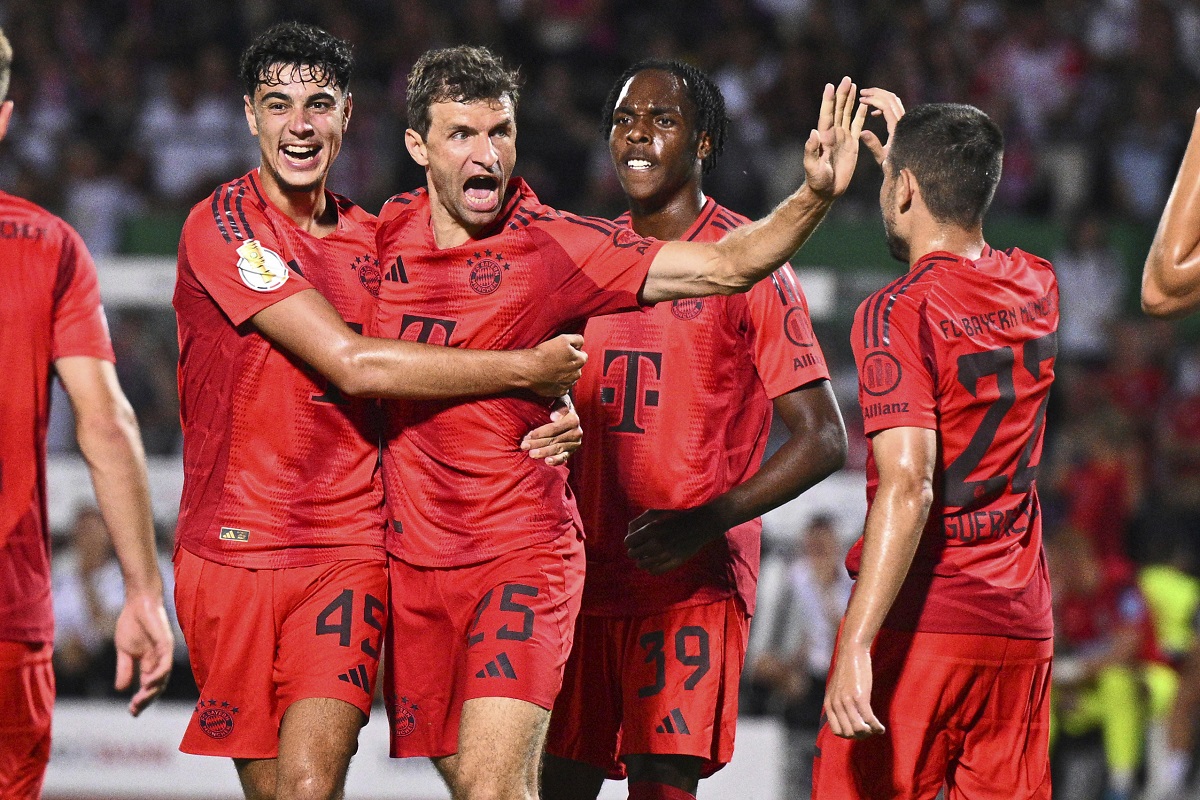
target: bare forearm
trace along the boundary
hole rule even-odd
[[[77,436],[81,450],[88,464],[98,504],[110,534],[122,571],[127,595],[143,594],[162,599],[163,587],[158,565],[147,473],[143,448],[133,412],[122,396],[112,409],[78,415]]]
[[[496,394],[529,387],[529,351],[488,351],[459,349],[360,337],[356,345],[342,362],[336,375],[330,376],[345,392],[352,395],[393,399],[439,399]]]
[[[921,482],[910,486],[894,484],[880,487],[866,520],[861,566],[855,589],[846,613],[842,635],[847,640],[864,647],[870,646],[892,606],[906,577],[918,545],[932,502],[932,488],[927,482]]]
[[[1200,306],[1200,112],[1198,112],[1189,143],[1146,261],[1143,276],[1141,297],[1143,310],[1154,316],[1173,318]]]
[[[845,462],[847,451],[846,433],[839,414],[819,425],[792,431],[792,435],[761,467],[752,477],[713,500],[710,504],[713,512],[720,520],[722,528],[727,529],[757,517],[795,498],[843,466]]]
[[[823,218],[832,204],[832,199],[819,197],[805,184],[785,200],[768,217],[732,231],[717,243],[667,242],[654,259],[643,291],[643,300],[649,304],[677,298],[739,293],[746,290],[778,268],[804,244]]]

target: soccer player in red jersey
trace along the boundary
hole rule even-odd
[[[842,624],[827,686],[814,770],[814,798],[934,798],[945,784],[948,800],[1050,798],[1048,744],[1052,614],[1036,479],[1056,349],[1057,283],[1050,263],[1016,249],[997,252],[983,238],[982,221],[1001,175],[1003,140],[1000,129],[971,105],[922,105],[906,113],[892,93],[867,89],[862,100],[882,113],[894,130],[888,151],[873,135],[865,138],[884,169],[880,199],[890,252],[910,267],[908,273],[866,299],[856,313],[851,339],[859,374],[860,401],[870,446],[867,468],[868,509],[863,538],[849,551],[847,566],[857,582]]]
[[[173,638],[163,604],[163,584],[158,569],[144,454],[134,414],[118,383],[94,265],[80,236],[62,220],[22,199],[0,191],[0,367],[7,383],[0,419],[0,703],[0,797],[15,800],[38,799],[50,753],[54,681],[51,660],[54,635],[45,467],[51,379],[57,373],[75,411],[77,440],[89,467],[97,499],[121,566],[126,597],[113,634],[118,656],[116,687],[124,690],[131,682],[136,661],[140,685],[128,708],[135,717],[166,688],[172,661]],[[15,105],[6,97],[13,57],[11,46],[0,30],[0,140],[5,134]]]
[[[1142,310],[1153,316],[1168,318],[1181,316],[1200,307],[1200,111],[1198,109],[1190,138],[1171,193],[1168,199],[1144,266],[1141,293]]]
[[[180,747],[188,753],[233,757],[247,797],[338,798],[360,729],[369,712],[385,623],[387,597],[377,405],[360,397],[441,398],[528,388],[549,394],[566,392],[584,360],[570,337],[519,353],[472,352],[362,336],[353,329],[371,331],[377,294],[402,270],[399,259],[382,272],[375,255],[376,218],[324,188],[351,114],[349,46],[319,29],[289,22],[265,32],[241,57],[247,121],[261,148],[261,166],[192,208],[181,237],[174,305],[178,316],[185,481],[176,544],[177,606],[201,696]],[[522,431],[505,444],[521,454]]]
[[[393,756],[432,756],[456,798],[537,798],[539,765],[551,708],[560,687],[583,586],[582,524],[566,484],[566,470],[518,458],[510,443],[514,432],[545,420],[545,404],[507,395],[468,401],[396,404],[389,412],[384,474],[390,520],[388,544],[392,597],[386,690],[391,717]],[[403,272],[380,289],[380,334],[459,347],[519,347],[565,330],[580,330],[587,318],[673,299],[746,291],[773,272],[802,244],[852,177],[865,110],[853,114],[855,88],[848,79],[825,89],[819,125],[807,141],[805,184],[763,221],[739,228],[717,242],[658,242],[614,222],[564,213],[541,204],[525,182],[514,178],[517,80],[486,48],[462,47],[427,52],[414,66],[408,81],[408,151],[426,171],[426,188],[392,198],[381,211],[380,258],[386,265],[403,253]]]
[[[844,464],[847,437],[803,294],[786,264],[744,295],[663,302],[652,309],[591,319],[584,334],[592,358],[574,392],[587,433],[570,475],[584,525],[587,568],[582,604],[563,684],[551,718],[542,788],[545,800],[595,800],[606,777],[629,779],[629,797],[638,800],[694,800],[700,778],[726,765],[732,756],[740,680],[754,600],[759,558],[760,514],[791,499]],[[659,240],[715,241],[748,221],[703,195],[701,181],[721,152],[727,125],[723,97],[712,79],[685,63],[652,61],[635,64],[616,82],[605,105],[610,155],[631,209],[617,223]],[[791,436],[760,470],[773,408],[785,420]]]

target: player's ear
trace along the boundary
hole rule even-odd
[[[697,147],[697,159],[702,162],[710,156],[713,148],[712,143],[712,139],[707,131],[701,131]]]
[[[7,100],[0,104],[0,141],[6,135],[14,108],[14,102],[11,100]]]
[[[919,188],[911,171],[907,169],[902,169],[897,176],[896,191],[896,206],[898,211],[905,212],[910,209],[914,199],[919,195]]]
[[[351,94],[347,91],[345,98],[342,123],[342,129],[343,133],[347,130],[349,121],[351,116],[353,103]]]
[[[257,123],[253,108],[252,99],[249,95],[244,95],[244,111],[251,134],[255,136],[259,134]]]
[[[405,143],[409,153],[415,162],[420,166],[424,167],[428,166],[429,162],[426,143],[421,135],[412,128],[407,128],[405,134]]]

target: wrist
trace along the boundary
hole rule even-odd
[[[512,356],[507,361],[512,373],[508,382],[516,389],[531,389],[534,385],[534,381],[531,376],[535,373],[537,368],[535,351],[530,349],[511,351],[508,355]]]

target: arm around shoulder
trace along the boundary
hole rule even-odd
[[[510,351],[473,350],[362,336],[349,328],[329,302],[313,289],[291,295],[252,316],[253,325],[268,339],[300,358],[349,395],[395,399],[443,399],[501,393],[525,388],[547,396],[562,396],[578,378],[586,357],[582,351],[582,336],[560,336],[533,349]]]

